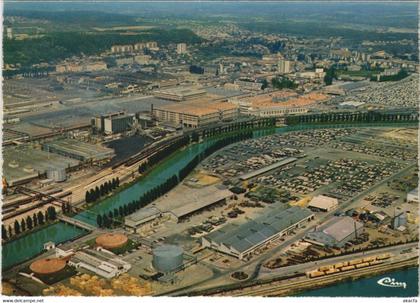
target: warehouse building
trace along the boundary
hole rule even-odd
[[[6,180],[9,186],[13,186],[27,183],[34,179],[41,177],[46,176],[48,171],[55,170],[59,170],[65,173],[65,171],[76,167],[81,163],[78,160],[72,159],[55,154],[51,154],[45,151],[37,149],[29,148],[26,146],[18,146],[16,147],[7,147],[3,148],[3,157],[4,161],[3,170],[3,176]]]
[[[418,204],[419,200],[419,189],[418,187],[408,193],[407,196],[407,202],[417,202]]]
[[[73,139],[61,139],[45,143],[42,145],[42,149],[50,153],[53,153],[81,161],[87,161],[98,162],[107,161],[111,159],[115,154],[113,149],[104,147],[100,145],[91,144]]]
[[[185,101],[198,98],[204,96],[208,93],[206,91],[200,88],[188,87],[177,87],[175,88],[167,89],[163,90],[159,90],[154,92],[154,96],[162,99],[181,102],[179,101]]]
[[[92,124],[93,128],[99,132],[107,134],[111,134],[120,133],[131,129],[135,121],[135,114],[127,114],[121,110],[120,112],[116,112],[102,115],[95,116],[92,120]]]
[[[238,258],[242,260],[250,257],[256,249],[260,248],[290,233],[297,228],[302,226],[314,218],[314,214],[310,210],[297,207],[286,208],[283,204],[269,205],[265,212],[259,217],[255,219],[251,219],[247,222],[243,224],[239,224],[231,223],[201,238],[201,245]]]
[[[322,195],[319,195],[315,197],[309,202],[308,207],[309,208],[314,211],[322,211],[326,212],[330,211],[334,209],[338,206],[338,199]]]
[[[222,121],[229,121],[237,119],[239,113],[239,109],[237,105],[226,102],[184,102],[181,104],[170,104],[155,108],[153,108],[153,115],[157,121],[164,122],[168,122],[175,125],[180,125],[187,127],[194,128]]]
[[[113,278],[117,276],[130,270],[131,269],[131,265],[119,258],[113,254],[104,250],[101,251],[99,250],[86,249],[82,251],[77,251],[70,259],[68,263],[71,266],[75,267],[76,269],[81,268],[85,269],[94,273],[104,278],[109,279]]]
[[[294,114],[300,114],[308,112],[310,107],[312,107],[321,102],[327,101],[328,97],[324,94],[313,92],[303,95],[299,95],[295,92],[286,90],[277,91],[243,98],[230,100],[230,102],[239,104],[241,114],[250,115],[260,117],[279,117]]]
[[[312,243],[323,246],[330,247],[343,247],[345,244],[354,239],[360,234],[362,234],[363,224],[359,222],[352,219],[351,217],[346,216],[344,217],[335,217],[328,221],[320,227],[310,232],[305,236],[305,240]]]
[[[133,228],[136,233],[136,229],[147,223],[148,223],[161,216],[161,211],[155,207],[145,207],[130,215],[125,217],[125,226]]]

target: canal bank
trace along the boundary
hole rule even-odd
[[[217,137],[212,137],[207,139],[203,142],[191,145],[180,151],[175,153],[158,164],[145,176],[131,186],[100,202],[89,209],[89,212],[82,212],[74,217],[77,219],[96,226],[96,214],[103,213],[123,205],[137,199],[147,191],[165,181],[173,175],[178,173],[188,162],[207,148],[216,142]],[[15,241],[9,242],[3,246],[2,263],[2,270],[32,258],[38,254],[43,250],[43,244],[48,241],[59,243],[67,241],[79,236],[85,232],[72,226],[62,223],[57,223],[43,230],[32,233]],[[318,128],[337,128],[360,127],[405,127],[412,124],[391,123],[381,124],[372,124],[367,123],[353,125],[347,124],[339,125],[335,124],[329,125],[299,125],[253,131],[253,138],[256,138],[277,133]]]

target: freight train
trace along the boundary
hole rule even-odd
[[[330,265],[321,266],[314,270],[306,272],[306,276],[309,278],[314,278],[352,270],[357,269],[363,268],[375,265],[382,264],[384,260],[388,259],[393,255],[387,253],[376,256],[366,257],[365,258],[355,259],[349,261],[345,261],[337,263]]]

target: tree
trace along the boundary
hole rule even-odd
[[[21,233],[19,232],[21,232],[19,223],[16,219],[14,222],[14,233],[17,235]]]
[[[50,220],[55,220],[57,216],[56,215],[56,211],[55,207],[51,206],[47,208],[48,218]]]
[[[117,177],[116,180],[116,187],[119,187],[120,183],[119,177]]]
[[[86,203],[90,203],[91,202],[91,198],[90,193],[91,192],[87,191],[85,193],[85,199]]]
[[[104,185],[102,184],[101,184],[99,190],[100,192],[100,196],[103,196],[105,193]]]
[[[44,213],[44,217],[46,222],[50,220],[50,218],[48,212],[49,211],[45,211]]]
[[[94,201],[97,201],[95,200],[99,199],[100,195],[100,190],[98,186],[96,186],[95,189]]]
[[[70,202],[66,201],[68,202],[65,202],[65,208],[64,206],[65,212],[66,213],[70,213],[72,209],[71,210],[71,206]]]
[[[10,224],[8,227],[8,235],[10,239],[13,235],[12,228]]]
[[[268,82],[265,78],[262,82],[261,90],[262,89],[263,90],[267,88],[268,86]]]
[[[44,223],[44,216],[42,212],[40,210],[37,214],[37,219],[39,220],[37,220],[39,225],[45,224]]]
[[[36,213],[34,213],[32,218],[33,220],[33,224],[35,228],[38,224],[38,218]]]
[[[101,227],[103,226],[103,223],[102,216],[99,214],[98,213],[96,221],[98,226]]]
[[[22,217],[21,224],[20,222],[22,232],[25,232],[26,230],[26,223],[24,219]]]
[[[7,240],[8,238],[7,230],[6,229],[4,225],[2,225],[2,238],[3,240]]]
[[[32,216],[27,216],[26,221],[27,228],[30,230],[33,228],[33,221],[31,217]]]
[[[120,215],[119,214],[118,208],[115,208],[113,212],[114,213],[113,217],[116,218]]]

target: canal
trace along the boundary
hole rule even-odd
[[[96,214],[107,212],[139,198],[143,193],[165,181],[173,175],[178,173],[187,163],[206,148],[214,143],[218,138],[214,137],[208,139],[204,142],[191,145],[167,158],[159,164],[149,173],[131,186],[90,208],[90,212],[82,212],[76,215],[75,218],[96,226]],[[68,241],[86,233],[85,231],[64,223],[57,223],[7,243],[2,248],[2,271],[30,259],[42,252],[44,243],[50,241],[56,242],[56,244]],[[252,136],[256,138],[273,134],[306,129],[323,128],[339,128],[355,127],[355,125],[347,124],[341,125],[306,125],[302,126],[298,125],[254,131]],[[357,124],[356,127],[376,127],[380,126],[385,127],[392,127],[413,126],[413,124],[391,124]]]

